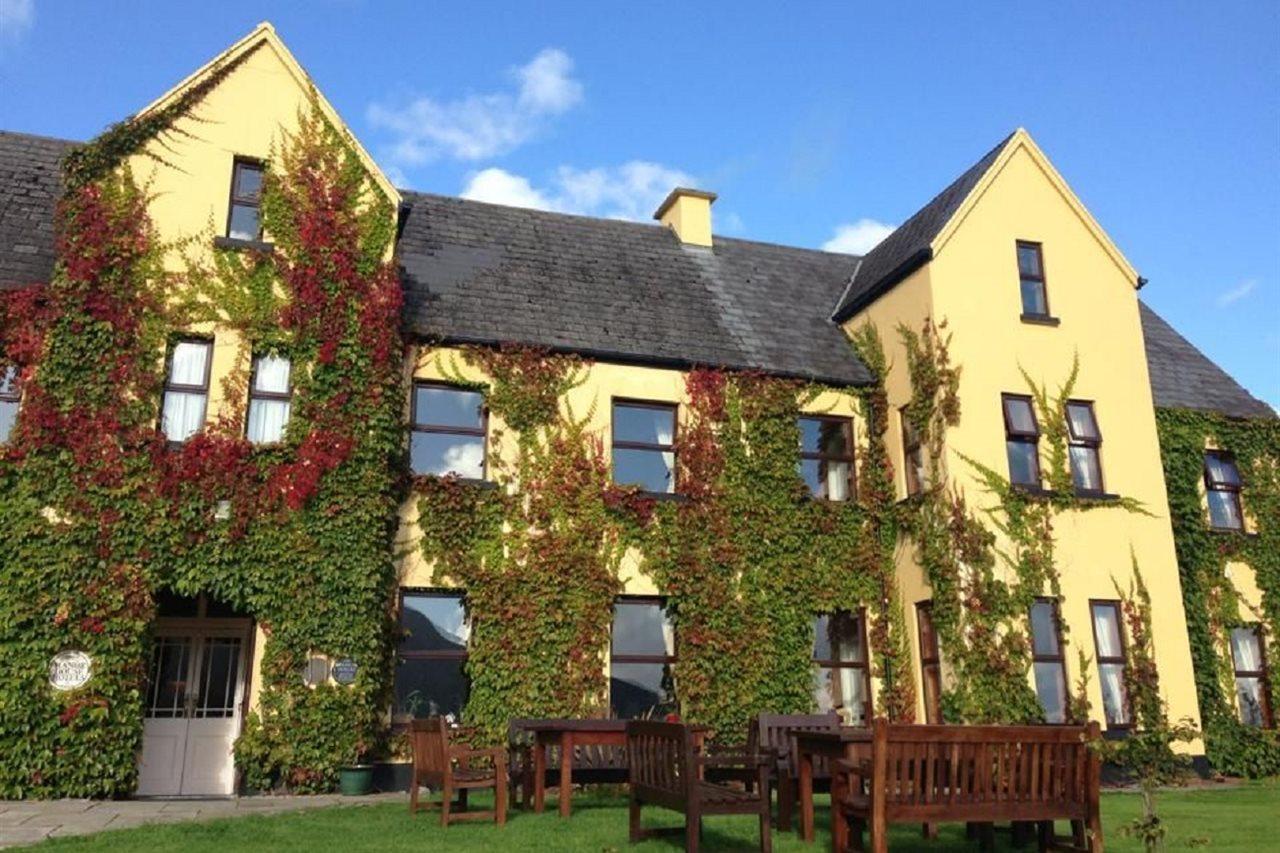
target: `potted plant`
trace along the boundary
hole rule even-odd
[[[364,743],[360,742],[355,747],[354,762],[339,767],[339,790],[342,795],[349,796],[361,796],[369,794],[372,790],[374,765],[363,761],[367,749]]]

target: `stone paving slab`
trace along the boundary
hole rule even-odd
[[[263,796],[219,799],[199,799],[98,801],[79,799],[40,801],[0,801],[0,848],[38,843],[46,838],[88,834],[102,831],[131,828],[147,824],[198,821],[257,814],[271,814],[344,805],[369,805],[386,802],[407,802],[407,794],[401,792],[355,797],[336,795],[294,796]]]

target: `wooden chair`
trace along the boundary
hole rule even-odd
[[[794,731],[838,731],[841,723],[838,713],[824,714],[761,714],[752,721],[748,737],[748,751],[754,753],[772,750],[778,758],[771,768],[770,776],[778,791],[778,828],[790,832],[798,796],[799,774],[793,736]],[[814,762],[814,780],[830,780],[830,769],[825,758],[819,757]]]
[[[862,830],[869,825],[871,851],[887,852],[887,827],[893,823],[967,822],[988,825],[998,822],[1033,822],[1039,825],[1039,849],[1081,849],[1060,847],[1052,823],[1059,819],[1085,823],[1087,850],[1098,853],[1104,850],[1099,809],[1100,759],[1090,744],[1099,739],[1099,726],[1007,726],[897,725],[875,720],[870,756],[835,763],[832,793],[832,840],[835,853],[862,849]],[[990,843],[990,832],[986,832],[984,846]]]
[[[413,748],[413,766],[410,797],[411,814],[422,808],[433,808],[435,803],[419,803],[420,787],[425,786],[440,793],[441,826],[447,827],[453,821],[493,818],[498,825],[505,825],[508,793],[506,750],[499,748],[475,749],[465,743],[453,743],[460,730],[453,730],[442,716],[412,721],[410,732]],[[468,812],[466,795],[469,790],[490,788],[494,790],[495,806],[493,810]],[[453,803],[455,791],[458,795],[458,803]]]
[[[772,753],[758,754],[720,752],[712,756],[700,755],[695,748],[693,732],[685,724],[648,721],[630,721],[627,725],[627,752],[630,762],[630,841],[638,842],[653,832],[642,830],[640,823],[642,805],[656,805],[683,813],[686,817],[684,831],[686,851],[694,853],[699,849],[702,817],[709,815],[753,814],[759,815],[760,850],[767,853],[771,850],[770,811],[767,780],[770,766],[776,759]],[[706,767],[755,766],[757,787],[753,793],[704,780]]]

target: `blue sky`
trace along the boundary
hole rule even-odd
[[[269,19],[374,156],[406,187],[598,214],[645,218],[676,179],[718,192],[716,231],[772,242],[857,249],[909,215],[1014,127],[1025,126],[1149,283],[1143,298],[1258,396],[1280,407],[1280,7],[1279,3],[963,4],[769,3],[376,3],[369,0],[192,4],[129,2],[96,3],[0,0],[0,128],[82,139],[142,106],[263,19]]]

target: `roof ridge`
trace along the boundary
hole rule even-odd
[[[85,143],[75,140],[43,134],[29,133],[29,132],[0,129],[0,135],[12,137],[64,144],[69,145],[81,145]]]

